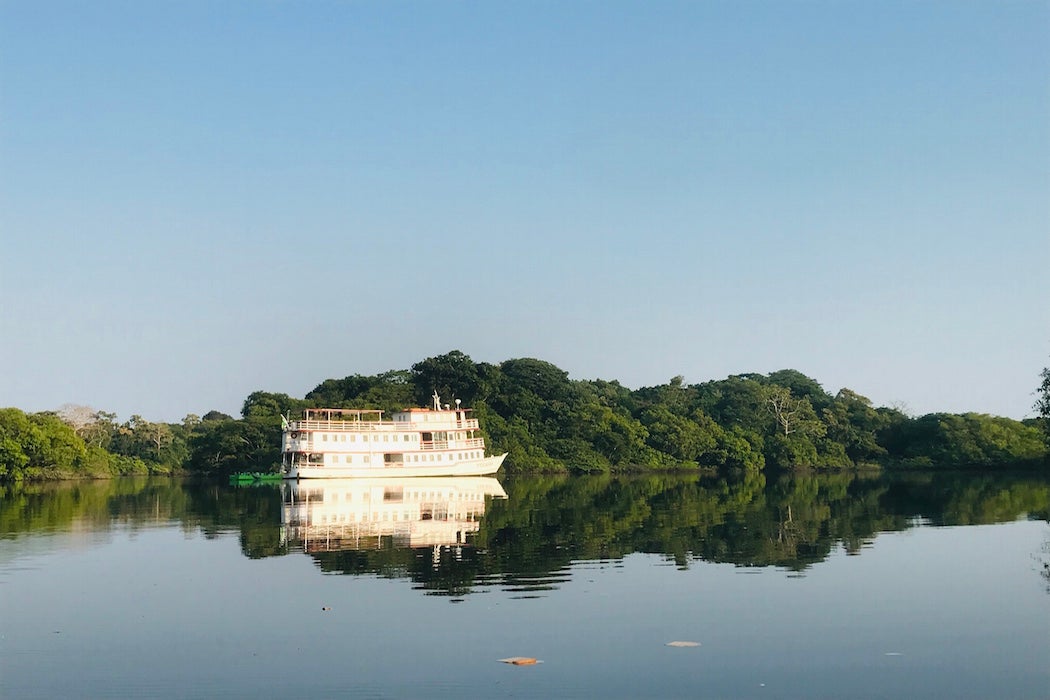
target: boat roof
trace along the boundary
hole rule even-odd
[[[450,408],[438,410],[427,408],[413,407],[411,408],[403,409],[398,412],[405,413],[423,413],[454,412],[457,410],[461,412],[466,412],[471,411],[474,409],[464,408]]]
[[[301,417],[305,420],[338,420],[350,417],[356,420],[380,420],[384,410],[374,409],[339,408],[305,408]],[[465,408],[436,410],[428,408],[411,407],[397,412],[400,413],[451,413],[457,410],[461,412],[469,412],[473,410]]]
[[[329,420],[340,417],[351,416],[358,419],[376,419],[382,416],[383,411],[375,409],[324,408],[306,408],[303,411],[303,419],[319,419],[323,418]]]

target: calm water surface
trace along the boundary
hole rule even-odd
[[[1046,698],[1050,692],[1050,482],[1036,477],[979,477],[955,474],[911,474],[890,479],[841,475],[725,481],[678,477],[400,480],[242,488],[142,480],[7,489],[0,499],[0,698],[273,697]],[[510,656],[536,657],[540,664],[517,667],[498,662]],[[670,641],[698,642],[696,647],[668,647]]]

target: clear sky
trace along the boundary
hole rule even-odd
[[[1050,2],[628,2],[98,1],[2,0],[0,21],[0,404],[38,412],[69,402],[160,421],[215,409],[236,415],[246,394],[259,389],[301,396],[326,378],[407,368],[420,359],[458,348],[480,362],[533,356],[556,364],[577,379],[615,379],[632,388],[659,384],[678,374],[691,384],[738,373],[797,368],[834,392],[846,386],[882,405],[903,403],[911,413],[976,411],[1020,418],[1030,414],[1039,374],[1050,354]]]

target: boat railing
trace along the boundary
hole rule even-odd
[[[451,449],[484,448],[484,439],[480,438],[475,438],[471,439],[451,441],[452,444]],[[440,440],[436,441],[422,441],[420,444],[420,449],[425,451],[434,450],[446,450],[450,448],[450,441],[445,440]]]
[[[436,421],[432,423],[428,423],[401,421],[352,421],[318,420],[299,420],[290,422],[288,429],[294,431],[312,430],[360,432],[382,431],[413,432],[447,430],[479,430],[479,421],[475,419]]]
[[[419,442],[419,449],[425,451],[455,449],[485,448],[485,442],[483,438],[470,438],[472,439],[423,441]],[[284,451],[294,450],[298,451],[309,450],[316,448],[324,451],[330,443],[321,443],[300,439],[294,440],[286,438],[281,445]],[[343,452],[347,450],[334,449],[338,452]],[[403,447],[406,445],[399,445],[394,447]]]

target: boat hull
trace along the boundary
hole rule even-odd
[[[283,474],[285,479],[334,479],[359,478],[416,477],[455,476],[487,476],[497,472],[508,453],[504,454],[479,459],[445,464],[410,466],[359,467],[341,466],[314,467],[308,466],[292,467]]]

